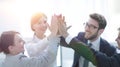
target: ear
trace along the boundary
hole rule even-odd
[[[101,35],[103,33],[104,29],[100,29],[99,31],[99,35]]]
[[[8,48],[10,52],[13,51],[13,46],[10,45]]]

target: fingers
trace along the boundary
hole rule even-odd
[[[51,19],[51,23],[50,27],[49,27],[52,34],[56,35],[58,31],[58,24],[57,23],[59,22],[56,15],[53,15]]]
[[[67,30],[71,28],[71,26],[67,27],[65,20],[65,16],[62,16],[62,14],[58,15],[53,15],[51,21],[51,26],[49,26],[49,27],[52,33],[53,31],[53,34],[58,35],[64,35],[65,34],[66,35],[67,34]]]
[[[67,27],[67,30],[71,28],[72,26],[71,25]]]

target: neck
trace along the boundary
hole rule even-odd
[[[15,52],[10,52],[9,56],[10,55],[15,55],[20,54]]]
[[[90,40],[90,42],[92,42],[98,39],[100,37],[96,37],[96,38]]]
[[[39,35],[35,34],[39,39],[41,39],[45,38],[45,35],[43,34],[40,35],[39,33]]]

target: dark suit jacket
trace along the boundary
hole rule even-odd
[[[72,43],[68,46],[71,47],[73,49],[82,56],[93,63],[95,65],[98,67],[120,67],[120,54],[115,54],[112,56],[107,56],[106,54],[99,51],[96,51],[92,48],[88,48],[90,47],[85,44],[81,42],[76,41],[75,38],[70,42]]]
[[[93,52],[96,57],[97,63],[97,67],[120,67],[120,54],[114,54],[114,55],[110,57],[105,54],[101,52],[96,51],[92,49]]]
[[[111,56],[116,53],[116,49],[112,46],[105,40],[101,38],[100,41],[100,52],[104,53],[108,56]],[[71,43],[77,41],[75,42],[79,41],[84,42],[86,45],[88,40],[84,38],[85,33],[84,32],[80,32],[76,37],[74,37],[70,43],[71,45]],[[74,52],[74,57],[73,66],[71,67],[79,67],[79,59],[81,55],[76,52]],[[61,37],[61,42],[62,44],[60,45],[67,47],[69,47],[69,45],[65,45],[66,43],[64,39],[62,38]]]

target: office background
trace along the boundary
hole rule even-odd
[[[0,0],[0,33],[7,30],[15,30],[20,32],[25,39],[28,39],[32,37],[33,36],[33,32],[31,31],[30,24],[30,19],[32,14],[40,11],[45,13],[48,17],[48,22],[50,25],[51,16],[54,14],[63,14],[65,17],[67,24],[68,25],[72,25],[72,29],[71,27],[68,31],[72,36],[78,35],[76,34],[80,31],[84,31],[84,28],[83,23],[86,22],[87,19],[89,14],[92,13],[96,12],[101,14],[104,15],[107,20],[108,23],[106,28],[103,34],[102,33],[102,37],[106,39],[115,46],[116,46],[115,38],[117,37],[117,29],[120,25],[120,19],[119,21],[120,13],[120,8],[119,6],[120,0]],[[57,65],[59,66],[66,67],[71,67],[73,58],[73,52],[75,52],[71,49],[63,47],[60,47],[58,53],[57,59],[58,61]],[[0,59],[3,59],[3,55],[0,55]],[[49,31],[47,31],[46,34],[47,36],[49,33]]]

